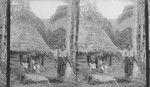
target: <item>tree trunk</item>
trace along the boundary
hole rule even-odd
[[[141,6],[143,2],[141,2],[145,0],[135,0],[134,3],[134,11],[135,23],[135,27],[132,32],[133,32],[132,35],[133,50],[135,55],[135,60],[138,62],[134,62],[133,68],[132,79],[133,80],[137,80],[143,77],[142,72],[141,74],[142,66],[140,66],[142,62],[141,59],[141,51],[142,51],[141,49],[143,46],[142,47],[141,42],[142,38],[141,37],[143,37],[141,33],[142,33],[143,26],[142,22],[143,23],[142,21],[144,20],[142,16],[143,15],[145,14],[142,12],[140,12],[145,10],[141,9],[142,6]],[[140,38],[138,38],[138,36],[139,34],[140,36]],[[147,64],[143,65],[146,67],[145,65]]]
[[[74,69],[73,71],[74,66],[73,68],[69,62],[67,62],[66,65],[65,77],[65,81],[72,82],[76,81],[75,80],[76,75],[74,73]]]
[[[74,74],[75,72],[77,76],[77,72],[76,72],[77,68],[77,64],[78,48],[78,39],[79,23],[79,1],[77,0],[71,0],[70,4],[69,5],[69,9],[68,13],[69,11],[68,15],[69,19],[69,24],[72,26],[69,26],[67,38],[66,42],[67,40],[67,45],[68,57],[70,62],[71,63],[67,62],[66,71],[66,75],[65,73],[66,80],[71,81],[70,80],[70,79],[74,80],[75,76],[75,74]],[[77,82],[77,77],[76,80]],[[69,80],[68,79],[69,77]]]
[[[6,42],[5,39],[6,41],[5,35],[6,34],[5,31],[6,33],[5,28],[6,23],[5,25],[6,22],[4,17],[2,28],[2,40],[1,44],[2,56],[2,61],[5,62],[6,62],[6,44],[5,46]]]
[[[7,45],[6,41],[7,43],[6,39],[5,35],[6,37],[6,18],[7,20],[6,13],[6,9],[7,5],[5,4],[4,3],[2,7],[3,7],[2,13],[3,11],[2,18],[2,31],[1,36],[2,34],[1,43],[1,51],[2,51],[1,55],[2,61],[6,63],[7,57]]]

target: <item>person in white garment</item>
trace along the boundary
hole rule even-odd
[[[66,62],[67,60],[66,59],[67,55],[66,51],[65,47],[66,48],[65,44],[62,44],[60,47],[60,49],[57,61],[57,69],[58,77],[57,75],[58,79],[63,80],[63,78],[65,75],[66,66]]]

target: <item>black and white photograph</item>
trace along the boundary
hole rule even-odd
[[[146,5],[145,0],[10,0],[10,25],[9,27],[8,10],[9,6],[7,0],[0,0],[0,46],[1,50],[0,55],[0,87],[5,87],[10,80],[10,87],[146,87],[146,79],[147,79],[146,75],[147,52],[150,52],[150,49],[146,52],[147,47],[146,43],[149,42],[146,38],[150,35],[147,35],[147,24],[146,20],[150,20],[150,16],[145,17],[146,13],[150,13],[150,9],[146,10]],[[8,51],[7,45],[10,45],[10,50]],[[10,36],[10,44],[7,41]],[[9,28],[10,26],[10,35],[6,33],[9,32]],[[147,5],[150,6],[150,0]]]

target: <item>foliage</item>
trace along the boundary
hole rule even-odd
[[[128,18],[133,17],[133,5],[128,5],[130,6],[127,6],[124,10],[122,14],[118,19],[119,20],[117,20],[120,25],[124,20]]]
[[[57,10],[56,9],[56,13],[50,18],[50,23],[52,23],[52,24],[56,22],[56,21],[65,17],[67,17],[67,6],[65,5],[63,6],[59,6]]]
[[[126,47],[130,44],[132,44],[132,31],[133,27],[132,24],[134,24],[133,21],[132,16],[133,18],[133,5],[130,5],[126,7],[125,8],[123,12],[119,17],[116,22],[118,23],[114,26],[117,26],[118,30],[117,28],[116,30],[113,34],[113,31],[112,33],[108,33],[108,34],[114,43],[119,49],[123,49],[128,48]]]
[[[11,11],[12,15],[11,13],[12,19],[14,21],[21,20],[19,21],[24,22],[29,24],[33,26],[37,29],[39,30],[40,29],[44,29],[44,25],[42,21],[37,17],[34,15],[34,13],[29,10],[29,2],[26,0],[12,0],[12,1],[11,5],[12,3],[11,8],[12,8]]]
[[[121,32],[117,31],[115,35],[116,37],[116,43],[117,41],[116,45],[121,49],[123,49],[128,48],[126,47],[130,44],[132,44],[132,28],[128,27],[129,28],[125,29],[122,31]]]
[[[48,45],[51,47],[53,48],[51,49],[59,49],[60,45],[65,44],[66,34],[66,30],[62,28],[60,28],[52,32],[50,30],[47,37],[49,41]]]
[[[21,12],[24,10],[25,10],[29,9],[29,5],[27,0],[11,0],[11,20],[12,22],[18,19],[17,18],[17,17],[22,15],[25,14]]]

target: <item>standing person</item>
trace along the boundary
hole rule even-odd
[[[22,66],[27,69],[28,67],[27,56],[25,55],[23,55]]]
[[[103,73],[104,70],[103,65],[102,56],[101,55],[97,57],[99,58],[98,62],[98,71],[101,73]]]
[[[133,56],[133,51],[130,49],[132,49],[132,45],[129,45],[127,50],[125,54],[124,65],[125,63],[124,73],[125,71],[125,76],[128,80],[132,74],[133,68],[133,59],[134,61]]]
[[[89,51],[87,54],[87,62],[88,66],[90,66],[91,58],[91,53]]]
[[[60,46],[60,51],[58,56],[57,65],[57,69],[58,77],[57,75],[58,79],[62,80],[65,75],[66,65],[66,60],[67,54],[65,48],[66,48],[65,44],[64,44]]]
[[[97,70],[98,68],[98,61],[100,57],[99,55],[96,55],[95,61],[96,65]]]

